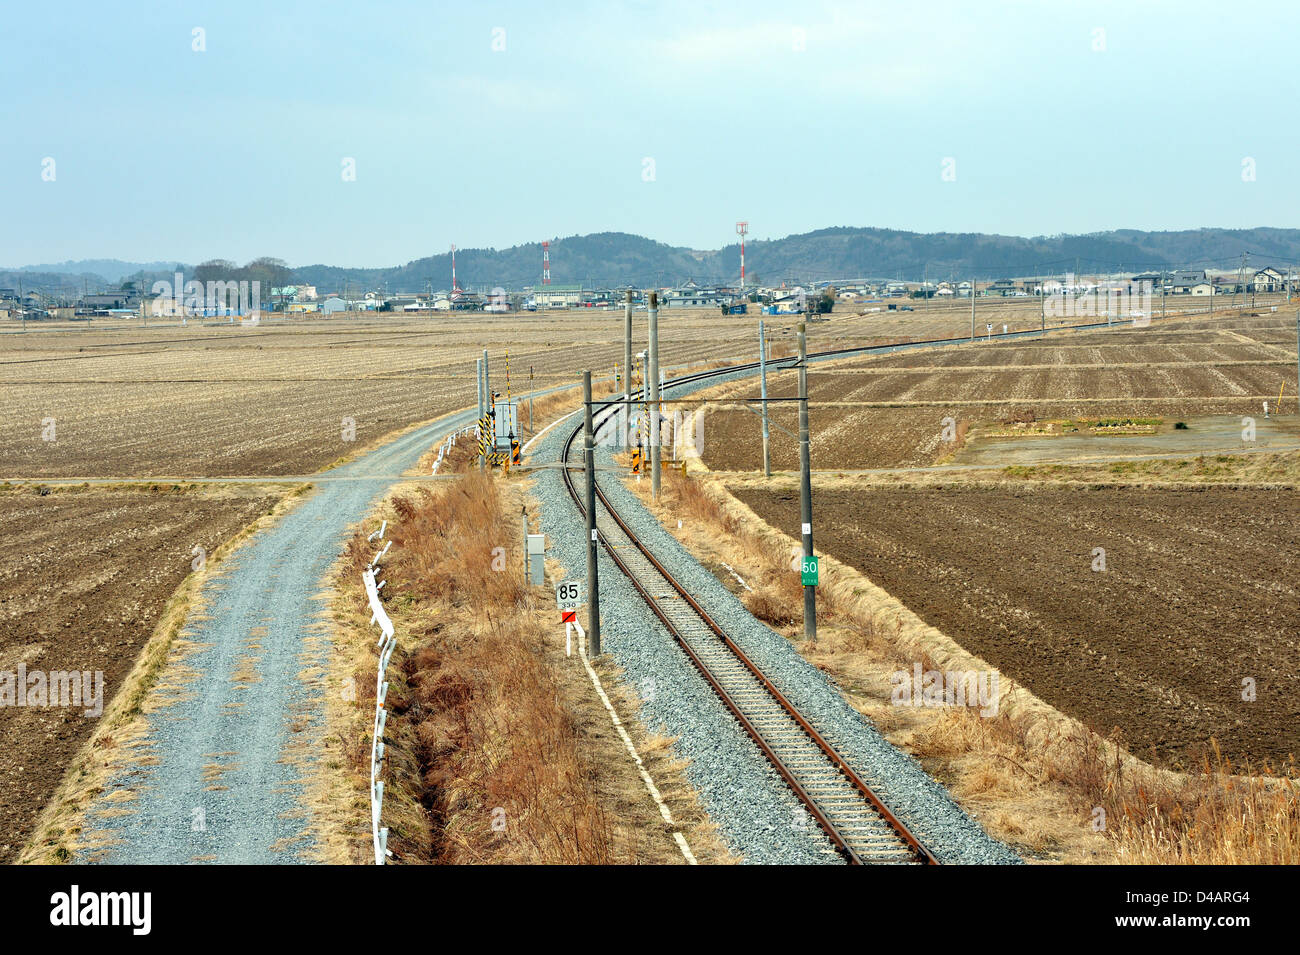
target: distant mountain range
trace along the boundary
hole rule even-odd
[[[1168,232],[1121,230],[1094,234],[1021,237],[974,233],[921,233],[875,228],[833,227],[780,239],[746,242],[746,269],[749,282],[773,285],[852,278],[922,279],[989,279],[1052,274],[1156,270],[1183,267],[1237,268],[1244,252],[1249,254],[1248,268],[1300,262],[1300,229],[1202,229]],[[674,285],[692,278],[699,284],[735,284],[739,274],[739,244],[703,251],[671,246],[629,233],[605,232],[550,240],[551,283],[605,287]],[[326,291],[382,289],[391,292],[447,289],[451,281],[450,253],[441,253],[389,268],[350,268],[320,264],[294,267],[295,280]],[[139,283],[187,266],[173,262],[132,263],[107,258],[0,270],[0,284],[67,288],[111,284],[134,277]],[[541,282],[542,246],[537,242],[506,248],[456,250],[457,278],[463,288],[515,290]]]
[[[0,275],[24,273],[66,277],[79,279],[85,277],[111,283],[117,283],[136,272],[162,272],[174,269],[176,263],[171,261],[165,262],[140,263],[130,262],[114,259],[91,259],[51,264],[24,266],[12,269],[0,269]]]

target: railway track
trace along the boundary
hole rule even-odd
[[[852,864],[906,863],[937,864],[938,860],[887,807],[888,781],[862,778],[733,641],[618,515],[597,483],[595,493],[600,544],[734,716],[845,859]],[[855,354],[877,354],[966,343],[968,338],[947,338],[835,349],[809,354],[809,360],[823,360]],[[574,473],[584,471],[583,462],[570,462],[582,430],[581,424],[569,433],[562,451],[564,484],[580,514],[585,515],[584,499],[574,481]],[[758,361],[685,375],[664,383],[666,389],[758,368]],[[1038,338],[1057,332],[1124,326],[1092,321],[1043,331],[1034,329],[990,335],[995,340]],[[610,421],[610,416],[598,417],[617,404],[609,400],[592,409],[597,434]],[[792,368],[798,359],[790,357],[768,361],[772,372]]]
[[[852,864],[937,863],[936,859],[889,809],[881,795],[888,792],[882,781],[864,780],[732,640],[621,519],[597,485],[596,489],[597,525],[601,545],[782,778],[845,859]],[[573,474],[583,468],[570,462],[582,431],[581,425],[569,434],[563,449],[564,483],[580,513],[585,514],[583,499]],[[736,371],[743,365],[677,378],[669,386]],[[788,359],[772,363],[785,368]],[[606,416],[596,430],[610,421]]]

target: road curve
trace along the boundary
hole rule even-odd
[[[309,639],[324,608],[316,598],[349,530],[442,434],[474,423],[474,410],[456,413],[404,435],[350,463],[323,473],[313,492],[279,520],[252,536],[203,587],[204,613],[187,623],[181,636],[201,647],[161,676],[184,683],[172,702],[149,715],[148,758],[118,774],[87,811],[86,828],[92,845],[108,841],[108,848],[85,852],[77,861],[147,864],[195,862],[262,864],[308,861],[312,847],[308,814],[302,803],[301,758],[311,758],[310,746],[294,745],[294,739],[316,739],[321,719],[321,690],[304,685],[300,672],[326,665],[327,648],[322,641]]]

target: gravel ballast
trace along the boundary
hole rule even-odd
[[[599,560],[603,649],[624,672],[624,680],[644,700],[639,715],[646,728],[675,738],[678,754],[689,761],[686,774],[730,848],[750,863],[842,863],[827,839],[614,563],[602,551]],[[877,790],[893,811],[943,863],[1012,864],[1022,861],[1012,850],[988,835],[914,759],[887,742],[787,640],[753,617],[737,598],[677,542],[622,481],[609,447],[597,446],[597,464],[599,485],[622,518],[714,619],[863,777],[888,781]],[[540,507],[550,556],[563,565],[569,578],[583,579],[585,563],[584,525],[557,468],[538,469],[533,493]],[[565,440],[579,419],[575,417],[551,431],[532,448],[533,465],[558,464]],[[674,398],[755,373],[742,371],[669,389]]]

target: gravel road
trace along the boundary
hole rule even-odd
[[[205,613],[188,622],[182,635],[203,647],[183,661],[188,670],[179,699],[151,714],[148,740],[153,763],[137,766],[113,779],[87,812],[87,829],[115,840],[108,849],[77,860],[111,863],[182,863],[194,861],[259,864],[304,862],[312,848],[302,796],[302,761],[313,757],[309,741],[320,731],[321,691],[307,689],[299,672],[325,664],[326,646],[309,639],[324,608],[317,597],[350,529],[443,434],[474,422],[474,410],[449,415],[327,473],[309,496],[244,544],[204,589]],[[369,827],[364,809],[357,826]],[[122,789],[136,798],[121,802]]]

